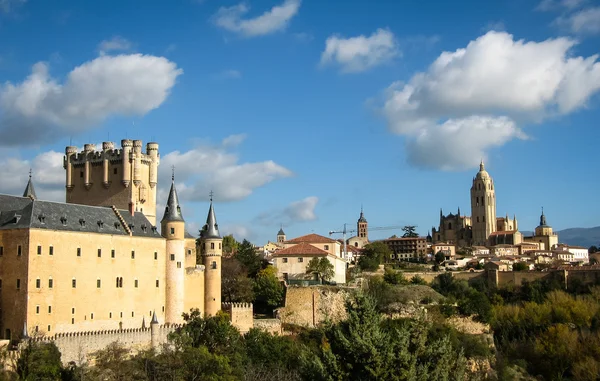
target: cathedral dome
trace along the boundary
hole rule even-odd
[[[491,178],[489,174],[485,169],[483,161],[483,159],[480,164],[480,169],[476,176],[476,179],[486,180]]]

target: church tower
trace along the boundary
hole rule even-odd
[[[166,240],[166,265],[165,269],[166,273],[165,282],[165,323],[182,323],[184,308],[185,244],[184,240],[185,234],[185,222],[183,218],[176,190],[173,175],[172,183],[165,209],[164,215],[161,221],[161,234]]]
[[[490,234],[496,231],[496,205],[495,192],[493,180],[485,169],[483,161],[481,161],[479,171],[474,179],[470,192],[471,198],[471,217],[473,245],[482,246],[487,245],[487,241]]]
[[[363,238],[364,240],[368,242],[368,223],[364,215],[362,206],[361,205],[361,210],[359,218],[357,222],[357,234],[359,238]]]
[[[277,234],[277,243],[283,244],[286,240],[286,236],[285,231],[284,233],[282,226]]]
[[[222,246],[222,238],[219,232],[213,205],[212,196],[211,191],[210,205],[206,223],[200,232],[200,236],[202,248],[202,257],[205,268],[205,301],[204,310],[206,316],[214,316],[221,308],[221,268]]]

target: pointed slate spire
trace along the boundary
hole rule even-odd
[[[161,222],[165,221],[169,222],[174,221],[184,221],[181,211],[177,193],[174,181],[174,171],[173,169],[172,179],[172,183],[169,194],[163,218],[162,218]]]
[[[32,181],[32,172],[30,168],[29,175],[29,179],[27,185],[23,194],[23,197],[27,197],[32,199],[33,200],[37,200],[37,198]]]
[[[363,211],[363,207],[361,204],[361,209],[360,216],[358,222],[367,222],[366,217],[365,219]]]
[[[150,323],[151,324],[158,324],[158,320],[155,312],[154,310],[153,313],[152,319]]]
[[[213,193],[211,190],[210,195],[210,205],[206,223],[203,228],[201,232],[201,237],[205,239],[220,239],[221,237],[218,229],[218,225],[216,219],[213,204]]]
[[[285,235],[285,232],[283,230],[282,224],[279,231],[277,234],[279,236]]]
[[[540,217],[540,226],[547,226],[545,214],[544,216],[543,206],[542,208],[542,213]]]

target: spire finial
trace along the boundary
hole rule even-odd
[[[172,170],[172,181],[174,182],[175,171],[175,167],[173,164],[171,168]]]
[[[209,197],[211,204],[213,200],[213,198],[214,192],[211,190],[209,193]]]
[[[485,170],[483,158],[482,158],[480,162],[480,171],[481,171]]]
[[[29,179],[33,178],[32,177],[32,169],[30,166],[29,173]]]

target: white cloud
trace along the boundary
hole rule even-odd
[[[219,224],[219,230],[222,236],[233,235],[236,240],[241,242],[242,240],[246,239],[250,241],[255,238],[255,233],[249,228],[243,224],[223,224],[225,225]]]
[[[571,10],[575,9],[587,3],[589,0],[542,0],[536,8],[536,10],[543,11],[553,11],[562,9]]]
[[[282,224],[288,226],[301,222],[313,221],[317,219],[315,208],[319,200],[317,196],[311,196],[300,200],[292,202],[284,208],[271,210],[260,214],[256,219],[258,223],[267,226],[273,226]]]
[[[600,7],[592,7],[564,16],[558,17],[555,21],[556,24],[566,29],[575,34],[596,34],[600,33]]]
[[[160,106],[166,99],[177,78],[183,71],[174,63],[163,57],[137,54],[132,55],[102,56],[78,66],[69,73],[63,84],[50,76],[47,64],[41,62],[34,65],[31,74],[23,82],[15,84],[8,82],[0,86],[0,145],[34,144],[49,141],[61,136],[81,133],[107,118],[114,115],[143,115]]]
[[[600,89],[600,64],[595,56],[587,57],[573,57],[569,52],[576,42],[567,38],[559,38],[538,42],[515,41],[511,35],[503,32],[488,32],[461,49],[451,52],[443,52],[425,72],[415,74],[407,84],[396,83],[388,88],[382,110],[391,131],[407,137],[407,147],[410,162],[418,166],[433,167],[447,169],[463,169],[475,165],[488,148],[501,145],[514,138],[525,137],[514,122],[539,122],[546,118],[570,113],[585,106],[589,98]],[[451,143],[463,148],[444,147]]]
[[[39,199],[64,202],[65,198],[65,174],[62,166],[63,154],[59,152],[52,151],[48,151],[39,154],[31,160],[27,160],[16,157],[3,157],[1,160],[3,164],[0,168],[0,178],[11,180],[0,182],[0,193],[15,195],[22,195],[27,183],[30,167],[32,170],[32,175],[34,188]]]
[[[115,36],[109,40],[103,40],[98,46],[98,50],[100,55],[104,55],[112,51],[125,51],[130,50],[132,46],[131,42],[124,38],[120,36]]]
[[[298,12],[301,4],[301,0],[286,0],[280,5],[275,6],[258,17],[245,19],[242,17],[250,11],[249,7],[243,3],[230,7],[221,7],[213,17],[214,23],[218,26],[229,31],[234,32],[246,37],[252,37],[265,35],[280,31],[286,28],[290,21]]]
[[[321,65],[325,65],[333,63],[339,65],[343,73],[355,73],[365,71],[374,67],[390,61],[400,54],[397,42],[392,32],[386,29],[379,29],[369,36],[362,35],[345,39],[338,36],[330,36],[326,41],[326,46],[321,56]]]
[[[164,198],[168,192],[168,186],[171,174],[171,166],[175,166],[176,183],[179,196],[184,200],[197,201],[207,201],[211,190],[215,193],[215,201],[236,201],[247,197],[256,189],[278,179],[292,176],[292,171],[270,160],[259,162],[252,162],[240,163],[238,155],[227,150],[241,144],[245,135],[233,135],[224,139],[222,143],[218,145],[201,144],[185,152],[175,151],[162,155],[159,173],[161,183],[166,185],[161,191]]]

